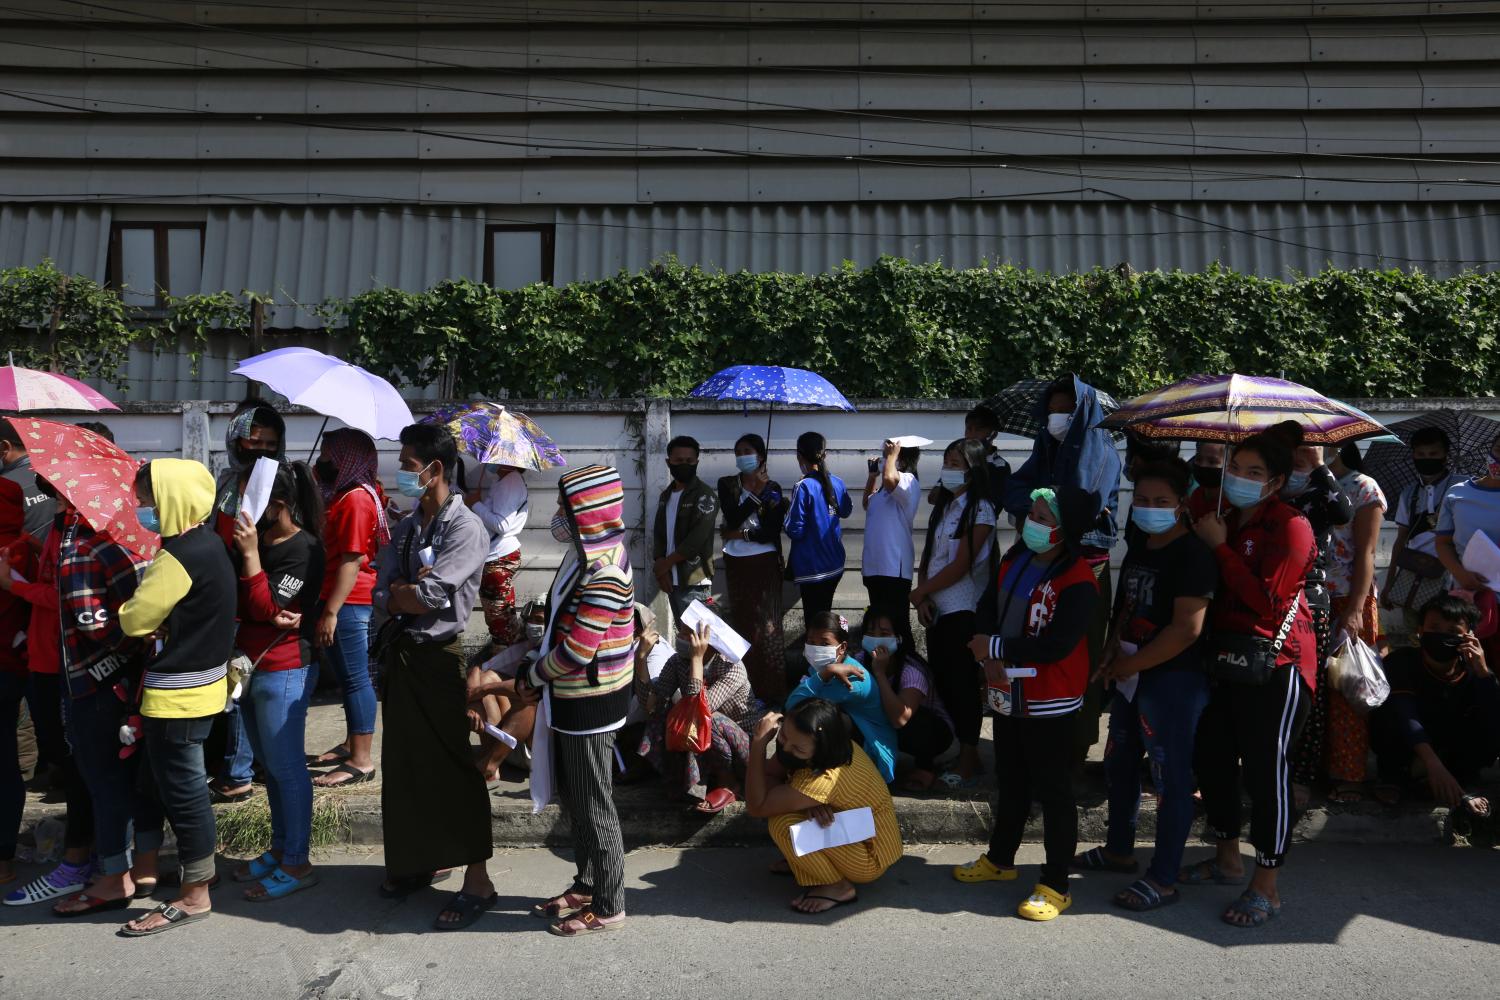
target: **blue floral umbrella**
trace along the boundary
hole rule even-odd
[[[808,370],[777,366],[738,365],[717,372],[692,390],[689,397],[711,399],[769,403],[767,437],[769,442],[774,405],[778,403],[810,406],[854,412],[856,408],[824,377]]]

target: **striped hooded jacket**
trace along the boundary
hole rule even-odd
[[[629,709],[633,674],[634,622],[634,590],[623,519],[623,490],[618,471],[606,466],[590,466],[566,473],[560,480],[561,498],[576,548],[575,558],[565,560],[551,591],[559,597],[549,611],[547,653],[531,667],[532,684],[550,686],[552,723],[559,730],[581,732],[610,727],[623,721]]]

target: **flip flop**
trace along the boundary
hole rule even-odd
[[[1116,905],[1133,912],[1147,912],[1180,902],[1182,893],[1174,891],[1170,894],[1163,894],[1144,879],[1138,879],[1112,898]]]
[[[187,924],[204,920],[212,915],[212,911],[204,911],[200,913],[190,913],[170,903],[164,903],[151,912],[162,915],[168,922],[147,930],[136,930],[124,925],[117,931],[118,936],[133,938],[152,936]]]
[[[1134,874],[1139,871],[1139,862],[1133,859],[1127,863],[1110,859],[1101,848],[1096,847],[1088,850],[1074,857],[1070,865],[1074,870],[1091,871],[1105,871],[1124,874]]]
[[[84,902],[88,904],[85,908],[76,910],[59,911],[54,904],[53,914],[60,918],[73,918],[96,912],[117,910],[127,908],[133,900],[132,896],[107,900],[92,896],[84,891],[61,901],[66,902],[75,901]]]
[[[463,929],[472,925],[498,901],[498,893],[492,891],[486,898],[459,891],[450,898],[434,921],[434,928],[446,931]],[[440,919],[443,912],[453,912],[459,914],[459,920],[451,922],[444,922]]]
[[[305,755],[305,763],[310,768],[318,768],[331,766],[347,762],[352,756],[352,752],[342,747],[338,746],[322,753]]]
[[[793,910],[806,916],[819,916],[833,911],[845,905],[851,905],[858,902],[859,897],[857,893],[848,899],[839,900],[825,895],[804,893],[797,901],[815,900],[828,901],[834,905],[820,911],[814,912],[801,911],[796,908],[795,902],[791,905]]]
[[[345,788],[375,780],[376,769],[374,768],[367,772],[361,770],[347,763],[341,763],[336,767],[324,773],[323,777],[339,774],[351,775],[348,779],[334,784],[318,784],[314,781],[314,787],[328,789]]]

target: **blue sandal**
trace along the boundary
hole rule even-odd
[[[234,872],[233,881],[244,883],[258,881],[277,869],[280,863],[271,852],[267,851],[257,858],[249,862],[245,873]]]
[[[1246,875],[1232,876],[1226,874],[1220,867],[1217,860],[1211,859],[1181,869],[1178,879],[1179,884],[1190,885],[1198,885],[1213,884],[1231,886],[1243,884],[1246,880]]]
[[[278,866],[259,882],[265,891],[263,895],[253,896],[246,895],[246,900],[252,902],[265,902],[280,899],[306,888],[316,886],[319,882],[319,877],[315,871],[299,878],[290,875]]]
[[[1266,896],[1248,889],[1240,898],[1233,902],[1223,916],[1223,921],[1233,926],[1247,928],[1259,927],[1276,917],[1281,912],[1281,906],[1272,904]],[[1249,918],[1247,922],[1241,922],[1231,919],[1233,915]]]
[[[980,779],[978,775],[965,779],[955,772],[946,771],[935,779],[935,784],[941,784],[950,790],[971,790],[979,787]]]

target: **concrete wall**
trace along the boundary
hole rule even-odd
[[[699,474],[709,482],[733,470],[733,440],[747,431],[767,434],[767,411],[681,400],[618,400],[520,403],[555,439],[572,465],[607,463],[619,468],[625,486],[627,523],[632,527],[636,567],[647,567],[646,548],[657,496],[668,482],[662,453],[667,439],[680,432],[696,437],[704,447]],[[831,469],[847,483],[855,498],[855,514],[843,525],[848,567],[838,593],[839,605],[857,609],[866,603],[860,576],[864,515],[858,496],[865,480],[865,462],[889,435],[918,434],[935,440],[918,467],[925,488],[935,483],[942,447],[962,432],[963,415],[973,401],[864,401],[859,412],[777,411],[772,418],[770,442],[772,476],[788,488],[799,478],[793,449],[796,435],[815,428],[827,437]],[[222,467],[230,403],[189,403],[157,406],[133,406],[125,413],[104,415],[123,447],[142,458],[182,455],[208,461],[215,469]],[[523,539],[523,564],[517,591],[524,594],[544,592],[562,555],[546,528],[556,504],[558,472],[528,474],[533,514]],[[1467,409],[1500,421],[1500,400],[1352,400],[1383,422],[1392,422],[1441,405]],[[292,456],[307,458],[324,420],[319,416],[297,411],[288,416],[288,439]],[[1029,441],[1003,435],[998,444],[1014,468],[1029,455]],[[394,442],[380,442],[382,480],[394,484],[397,447]],[[1383,571],[1395,531],[1387,521],[1377,562]],[[644,593],[654,588],[649,572],[637,573],[637,587]],[[919,550],[927,508],[924,504],[916,527]],[[1003,526],[999,542],[1006,547],[1013,538],[1012,530]],[[1129,508],[1129,484],[1122,483],[1121,508]],[[1114,553],[1117,564],[1124,551],[1121,545]]]

